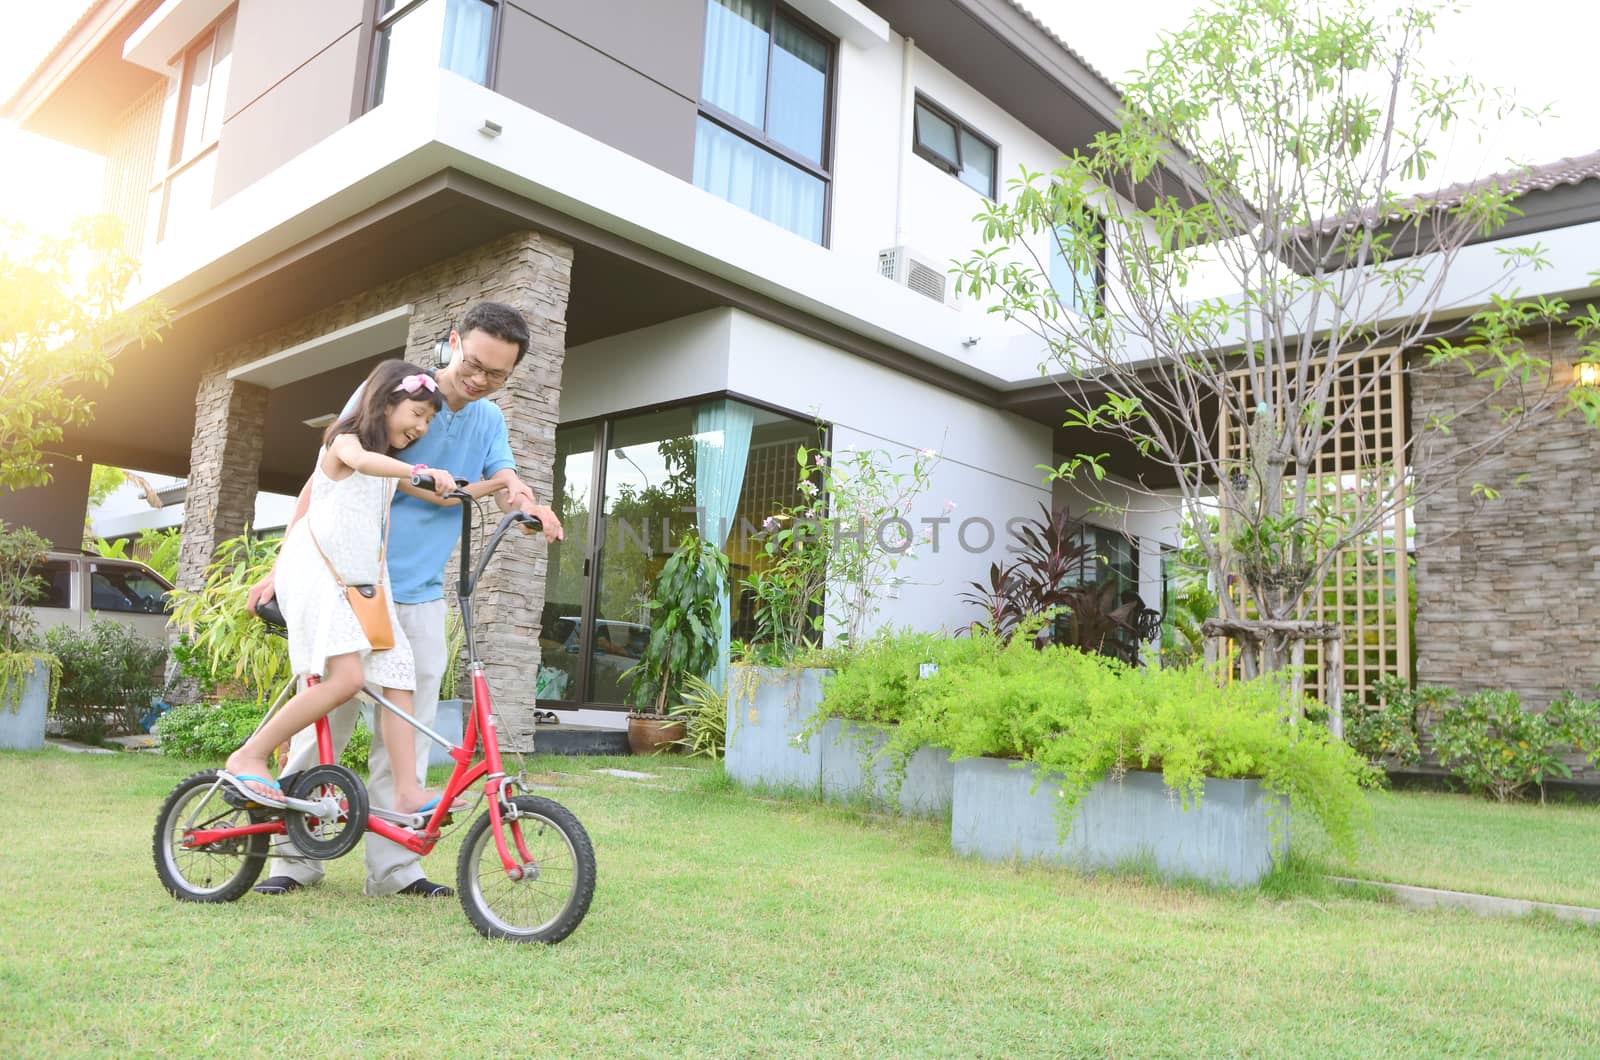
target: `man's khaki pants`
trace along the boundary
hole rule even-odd
[[[418,721],[432,729],[436,717],[440,684],[447,661],[446,605],[443,599],[417,604],[396,604],[400,625],[414,654],[416,674],[413,714]],[[366,894],[376,896],[393,894],[425,876],[418,855],[388,840],[369,833],[364,841],[367,873]],[[304,885],[317,884],[324,876],[324,862],[303,857],[285,837],[276,837],[268,875],[289,877]],[[394,805],[395,788],[389,755],[382,741],[381,726],[374,724],[367,785],[372,804],[388,808]],[[314,729],[309,727],[295,734],[290,746],[290,755],[282,773],[298,772],[319,763]],[[336,760],[347,744],[361,709],[355,700],[338,706],[328,715]],[[418,761],[424,761],[434,743],[421,733],[415,734]]]

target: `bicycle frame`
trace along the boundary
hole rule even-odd
[[[520,880],[530,870],[537,871],[516,821],[509,794],[516,781],[504,773],[488,685],[472,631],[471,595],[504,534],[515,524],[539,526],[538,520],[515,511],[502,517],[470,577],[467,566],[471,548],[473,506],[469,495],[458,489],[446,495],[461,500],[462,532],[458,593],[473,693],[471,710],[464,719],[462,743],[456,745],[393,704],[374,687],[364,686],[362,692],[380,709],[388,710],[445,749],[455,764],[435,808],[421,829],[405,828],[369,812],[366,829],[422,856],[430,852],[441,837],[441,828],[455,799],[480,780],[486,780],[484,791],[493,827],[493,837],[503,866],[512,880]],[[182,842],[191,848],[251,834],[285,834],[285,823],[280,819],[243,826],[187,831]],[[331,728],[325,716],[314,723],[320,765],[335,764]],[[297,678],[290,679],[263,718],[263,724],[292,694]],[[502,826],[508,819],[516,851],[513,857]],[[311,804],[296,807],[291,799],[291,808],[305,813]],[[394,817],[406,816],[384,810]],[[482,757],[473,761],[481,748]]]

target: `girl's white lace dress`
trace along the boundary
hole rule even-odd
[[[412,690],[415,686],[414,660],[395,611],[386,564],[380,564],[384,530],[397,480],[355,472],[337,481],[324,473],[319,452],[307,515],[291,529],[283,545],[276,568],[275,590],[287,623],[291,664],[296,675],[325,675],[327,657],[359,652],[367,682],[386,688]],[[318,553],[317,544],[347,585],[383,583],[396,643],[392,649],[374,652],[341,588]]]

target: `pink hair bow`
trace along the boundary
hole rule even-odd
[[[437,392],[437,384],[434,378],[425,374],[418,373],[404,377],[394,389],[402,390],[409,394],[415,394],[421,389],[425,388],[431,392]]]

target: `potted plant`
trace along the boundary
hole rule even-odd
[[[41,536],[25,528],[9,529],[0,522],[0,750],[37,750],[44,746],[46,716],[56,700],[60,681],[60,663],[53,657],[36,649],[36,620],[28,605],[43,594],[44,580],[35,573],[49,545]]]
[[[628,716],[628,743],[634,754],[653,754],[682,740],[686,734],[685,720],[673,712],[682,703],[685,684],[689,677],[705,678],[718,662],[721,615],[728,578],[728,559],[721,549],[692,532],[686,534],[655,580],[653,597],[648,605],[651,615],[651,637],[638,663],[621,675],[630,682],[626,699],[632,708]]]

